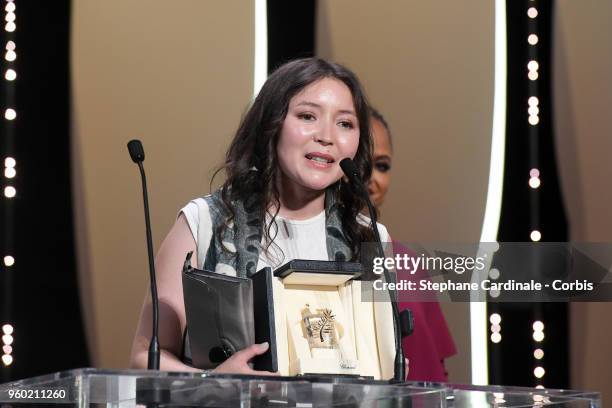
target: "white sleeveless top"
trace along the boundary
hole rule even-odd
[[[277,215],[270,234],[273,239],[273,244],[269,246],[268,251],[261,251],[256,270],[259,270],[267,266],[275,269],[293,259],[328,260],[325,230],[325,210],[317,215],[305,220],[293,220]],[[195,241],[197,250],[197,267],[201,269],[204,264],[205,257],[210,244],[213,232],[212,221],[207,203],[202,197],[189,202],[180,212],[184,214]],[[379,223],[377,225],[382,242],[390,242],[389,235],[385,226]],[[364,225],[368,225],[371,219],[360,214],[357,220]],[[236,272],[232,269],[225,272],[232,275]]]

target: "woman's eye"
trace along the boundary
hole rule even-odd
[[[347,129],[351,129],[355,127],[354,126],[352,122],[348,121],[342,121],[338,124],[342,127]]]
[[[298,117],[307,121],[311,121],[315,119],[315,117],[313,114],[307,113],[302,113],[297,115],[299,116]]]
[[[375,168],[379,171],[383,173],[384,173],[388,172],[391,168],[391,167],[390,163],[382,162],[378,162],[380,163],[375,163]]]

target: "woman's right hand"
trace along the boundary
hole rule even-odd
[[[259,344],[254,344],[234,354],[224,362],[214,369],[214,373],[244,374],[253,375],[266,375],[273,376],[280,374],[268,371],[257,371],[252,369],[248,364],[249,361],[258,355],[264,354],[268,349],[270,345],[266,342]]]

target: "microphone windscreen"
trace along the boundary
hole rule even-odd
[[[359,172],[354,162],[349,158],[345,158],[340,161],[340,166],[346,176],[353,182],[356,180],[360,180],[360,177]]]
[[[145,157],[143,146],[140,140],[136,139],[129,141],[127,145],[131,159],[136,163],[140,163],[140,162],[144,161]]]

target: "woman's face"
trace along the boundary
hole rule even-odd
[[[344,158],[353,158],[358,150],[360,132],[351,92],[344,83],[336,79],[324,78],[307,86],[290,100],[286,117],[283,124],[277,148],[277,153],[281,172],[283,189],[288,186],[295,193],[295,188],[308,192],[323,190],[340,179],[344,175],[338,163]]]
[[[372,119],[372,130],[374,143],[373,162],[373,169],[371,178],[368,185],[369,194],[374,206],[379,207],[383,202],[389,187],[392,156],[392,152],[390,142],[390,138],[386,128],[379,120]]]

